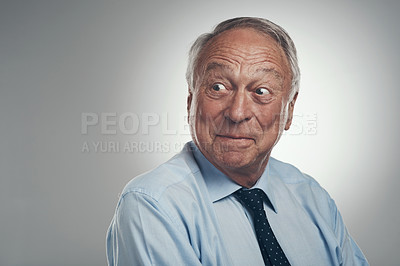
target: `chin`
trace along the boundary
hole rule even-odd
[[[226,152],[222,154],[221,153],[220,159],[220,161],[219,159],[221,165],[227,168],[236,169],[243,168],[251,164],[252,161],[248,153],[238,152]]]

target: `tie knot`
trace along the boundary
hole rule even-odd
[[[242,188],[235,192],[235,195],[249,208],[254,211],[263,211],[263,200],[265,196],[265,194],[262,190],[257,188],[246,190]]]

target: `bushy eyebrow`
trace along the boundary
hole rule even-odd
[[[263,72],[267,74],[268,73],[272,73],[277,79],[282,80],[284,79],[282,75],[275,69],[273,68],[259,68],[255,70],[257,71],[255,72]]]
[[[227,65],[215,62],[211,62],[213,63],[208,64],[205,71],[206,73],[213,70],[220,69],[226,70],[230,72],[232,72],[233,71],[231,67]]]

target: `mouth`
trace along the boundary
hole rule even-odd
[[[235,147],[235,149],[238,148],[247,148],[255,144],[255,139],[247,136],[239,135],[234,135],[230,134],[226,135],[217,134],[216,136],[216,140],[223,145],[226,145],[226,147],[231,147],[231,148]]]
[[[230,139],[235,140],[253,140],[255,139],[246,136],[236,135],[222,135],[218,134],[215,136],[222,138]]]

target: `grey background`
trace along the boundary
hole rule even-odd
[[[314,177],[327,189],[336,201],[351,233],[373,265],[399,265],[399,178],[398,169],[400,125],[397,106],[399,98],[398,76],[400,57],[398,51],[400,36],[399,2],[395,1],[366,1],[355,3],[324,1],[249,1],[237,3],[233,1],[146,1],[18,1],[0,1],[0,178],[0,265],[105,265],[105,233],[112,217],[119,193],[128,180],[166,160],[179,149],[114,152],[110,149],[82,151],[83,143],[110,143],[166,143],[178,147],[190,138],[186,132],[171,133],[162,128],[177,129],[185,120],[186,86],[184,78],[187,51],[197,35],[209,30],[221,20],[236,16],[259,16],[268,18],[284,27],[291,35],[297,45],[302,73],[301,91],[295,108],[297,129],[287,132],[275,149],[273,156],[293,164]],[[138,114],[141,127],[143,114],[169,116],[143,133],[142,126],[135,134],[123,134],[118,126],[110,126],[116,134],[104,134],[99,123],[89,128],[87,134],[82,134],[81,117],[83,113],[117,113],[113,120],[128,112]],[[316,126],[311,134],[306,129],[309,116]]]

